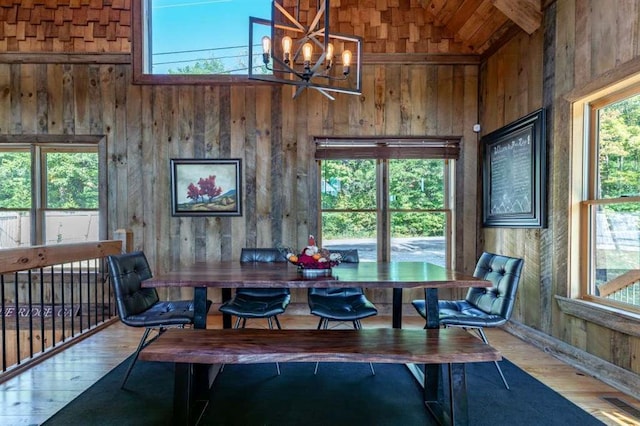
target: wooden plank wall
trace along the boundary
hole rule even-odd
[[[243,246],[269,246],[277,242],[300,247],[317,228],[315,183],[318,178],[310,142],[313,136],[382,136],[423,135],[462,136],[464,144],[456,184],[461,199],[457,204],[457,266],[471,273],[477,254],[477,229],[464,229],[463,224],[473,224],[476,217],[477,135],[470,130],[478,119],[478,60],[461,57],[472,49],[450,32],[435,27],[430,13],[420,1],[361,2],[350,0],[333,3],[330,18],[340,32],[360,34],[364,37],[363,50],[369,59],[363,71],[363,96],[341,95],[332,103],[317,93],[308,93],[292,102],[291,89],[262,86],[137,86],[131,84],[131,0],[30,0],[0,0],[0,135],[105,135],[107,140],[108,174],[109,233],[121,228],[133,230],[136,248],[144,248],[156,270],[207,259],[235,259]],[[174,218],[170,217],[169,159],[176,158],[243,158],[244,171],[244,214],[242,218]],[[384,58],[389,54],[411,55],[415,53],[454,54],[453,65],[425,65],[406,57]],[[292,7],[298,2],[285,0],[285,6]],[[302,9],[316,2],[301,2]]]
[[[461,195],[457,219],[458,243],[457,260],[461,269],[471,271],[477,255],[477,234],[473,226],[465,228],[463,224],[476,223],[477,135],[471,130],[477,119],[478,65],[366,65],[363,70],[364,86],[362,96],[340,95],[332,102],[316,91],[308,91],[294,101],[290,86],[155,86],[131,84],[131,66],[126,64],[0,64],[0,134],[36,134],[107,135],[109,236],[117,229],[130,229],[134,234],[134,249],[144,249],[157,272],[176,266],[204,260],[235,260],[244,246],[270,246],[278,242],[299,247],[305,245],[308,234],[317,234],[317,172],[311,142],[313,136],[366,136],[435,135],[463,137],[463,155],[457,169],[457,187]],[[171,217],[169,160],[173,158],[239,158],[243,159],[243,217]],[[390,295],[380,295],[380,302],[390,301]],[[184,297],[178,289],[171,296]],[[306,296],[298,301],[306,303]]]
[[[585,91],[617,68],[640,59],[640,1],[557,0],[546,9],[544,28],[529,36],[522,35],[512,40],[482,64],[480,77],[481,119],[484,135],[543,106],[548,109],[548,167],[549,225],[547,229],[535,230],[496,228],[481,230],[485,249],[525,258],[525,268],[514,319],[620,367],[639,373],[639,363],[632,361],[640,357],[640,339],[561,312],[555,299],[556,295],[568,297],[569,289],[576,284],[568,282],[570,165],[571,141],[571,104],[563,97],[572,91]]]

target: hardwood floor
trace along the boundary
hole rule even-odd
[[[118,322],[64,351],[43,362],[26,372],[0,385],[0,426],[39,425],[130,355],[138,344],[143,330],[129,328]],[[486,331],[489,341],[508,359],[523,369],[608,425],[640,425],[640,418],[636,418],[603,398],[608,397],[615,398],[629,405],[634,410],[640,410],[640,402],[593,378],[565,364],[546,353],[501,330],[491,329]],[[282,328],[316,328],[316,318],[304,315],[285,315],[281,317]],[[391,322],[389,317],[379,316],[363,320],[363,327],[388,326]],[[405,317],[403,327],[421,328],[423,323],[419,317]],[[221,327],[221,316],[211,315],[208,321],[208,327]],[[251,326],[258,327],[267,326],[256,320]]]

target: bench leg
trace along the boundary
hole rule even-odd
[[[197,393],[194,381],[194,364],[186,363],[175,363],[174,393],[173,410],[173,424],[182,426],[187,425],[197,425],[199,422],[208,404],[208,400],[196,400],[196,393]]]
[[[468,404],[466,388],[466,377],[465,364],[457,364],[433,365],[429,364],[425,366],[426,373],[424,379],[424,394],[425,404],[427,408],[440,425],[447,425],[458,426],[468,425],[469,421],[468,414]],[[446,368],[448,381],[448,388],[443,390],[442,375],[442,368]]]
[[[466,388],[466,379],[465,364],[449,364],[449,393],[451,424],[454,425],[469,425],[468,410],[468,404]]]

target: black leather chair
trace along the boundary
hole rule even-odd
[[[523,260],[516,258],[484,252],[478,260],[473,276],[493,282],[491,288],[470,288],[464,300],[439,300],[439,323],[446,327],[453,326],[476,330],[480,338],[488,344],[483,328],[501,326],[509,320],[515,303],[517,290],[523,265]],[[426,319],[425,300],[414,300],[412,304],[421,316]],[[510,389],[498,362],[494,361],[505,387]]]
[[[308,302],[311,314],[321,317],[320,318],[317,329],[328,329],[329,321],[352,322],[354,329],[362,329],[361,320],[368,317],[376,315],[378,312],[374,304],[367,299],[362,288],[308,288]],[[359,262],[358,250],[355,249],[351,250],[333,250],[333,252],[342,254],[342,263],[355,263]],[[372,373],[375,374],[372,364],[370,364]],[[318,363],[316,363],[314,375],[317,371]]]
[[[141,288],[141,282],[153,277],[146,257],[142,251],[117,255],[111,255],[107,257],[110,276],[116,298],[116,307],[120,320],[130,327],[145,327],[143,335],[126,372],[121,387],[123,389],[141,350],[155,339],[169,327],[182,327],[193,324],[194,318],[194,308],[192,300],[171,301],[160,301],[155,288]],[[148,340],[151,330],[159,331],[157,335]],[[208,312],[212,302],[208,300],[206,308]]]
[[[237,288],[234,295],[231,299],[220,306],[219,310],[224,313],[236,316],[235,328],[245,327],[247,319],[266,318],[270,329],[273,329],[272,319],[275,320],[278,329],[282,329],[277,316],[284,313],[290,301],[290,290],[287,288]],[[243,248],[241,252],[240,263],[260,262],[287,262],[287,260],[279,250],[275,248]],[[279,364],[276,363],[278,374],[280,374]]]

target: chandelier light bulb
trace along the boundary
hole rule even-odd
[[[350,71],[350,67],[352,59],[352,53],[350,50],[346,50],[342,53],[343,73],[344,75],[348,75]]]
[[[271,47],[271,41],[269,37],[268,36],[264,36],[262,39],[262,43],[263,53],[268,54],[270,53]]]
[[[306,62],[310,62],[312,58],[313,51],[313,47],[311,43],[309,42],[308,42],[303,45],[302,51],[303,53],[303,60]]]
[[[266,64],[270,63],[269,62],[270,53],[271,49],[271,41],[269,37],[265,35],[262,39],[263,57],[263,62]]]
[[[326,58],[326,64],[327,62],[326,68],[329,69],[332,67],[333,58],[334,54],[334,47],[332,43],[328,43],[327,47]]]
[[[282,40],[282,47],[284,54],[284,62],[289,65],[291,54],[291,52],[293,44],[292,38],[288,36],[284,36]]]

